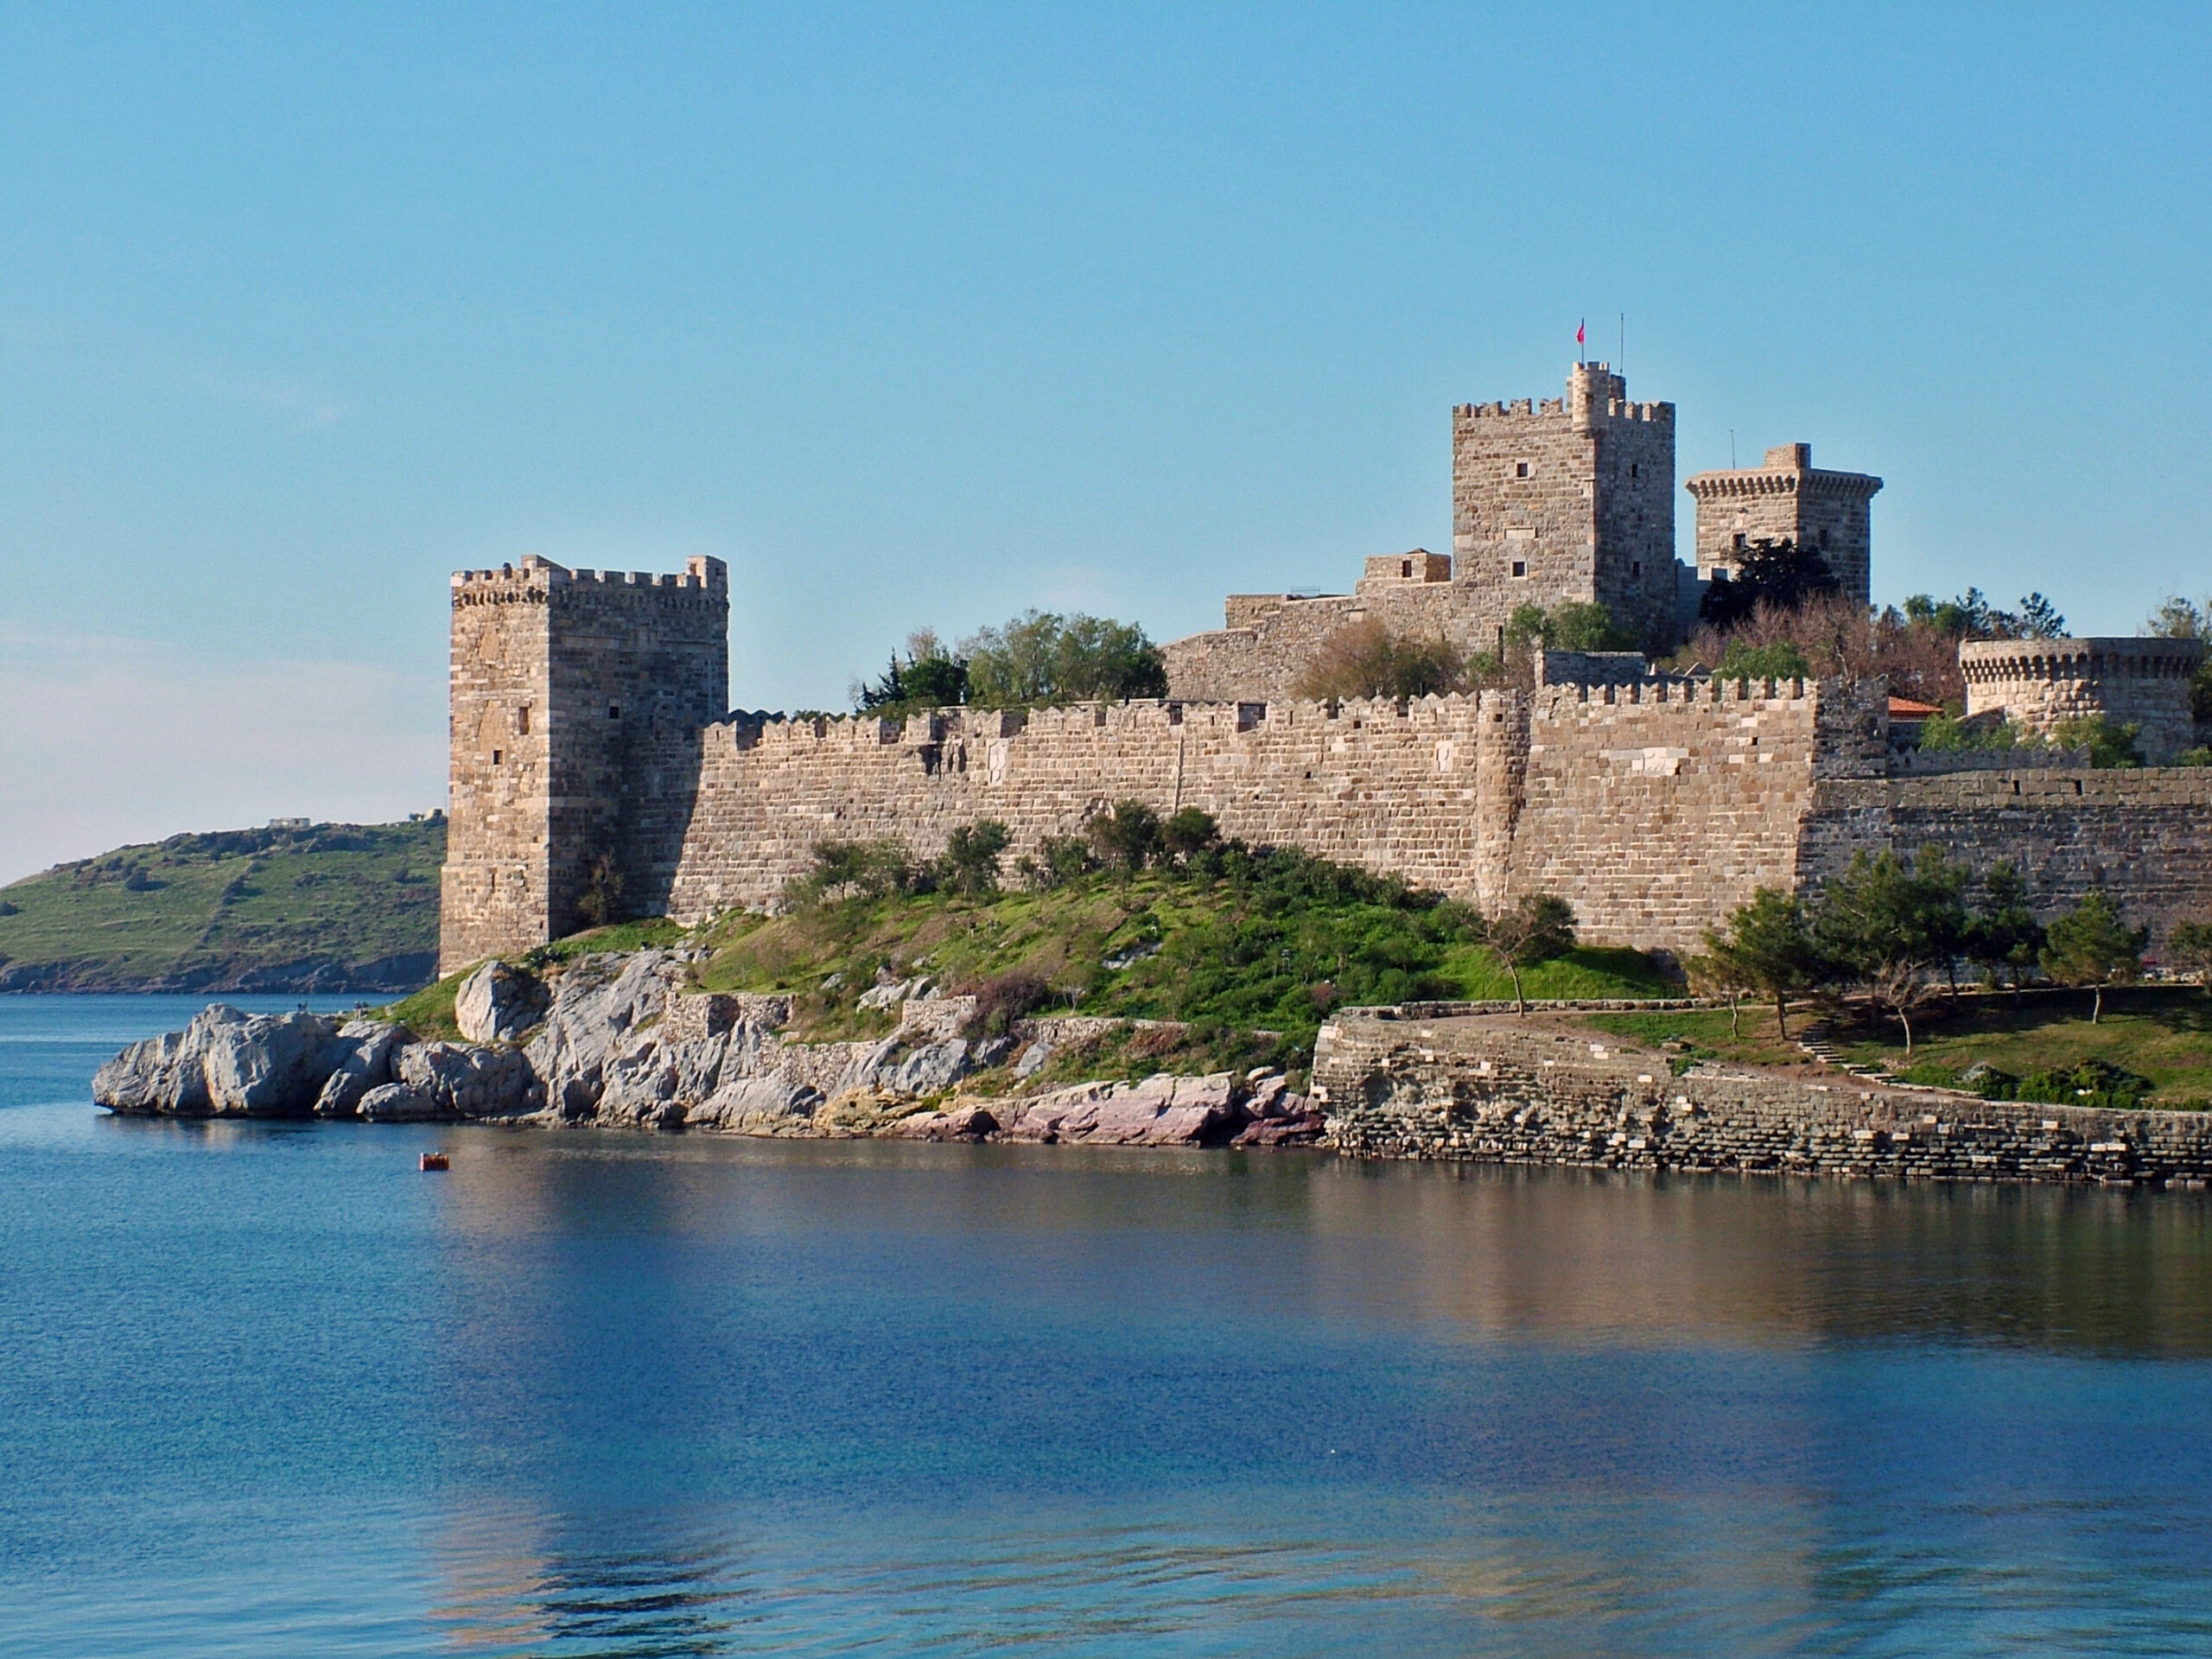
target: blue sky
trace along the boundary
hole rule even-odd
[[[2131,632],[2162,593],[2210,590],[2212,8],[1624,8],[48,7],[0,7],[0,880],[118,842],[290,814],[388,817],[442,800],[446,574],[537,551],[575,565],[669,569],[702,551],[732,564],[734,703],[832,707],[917,624],[956,633],[1036,604],[1134,617],[1160,639],[1217,624],[1224,592],[1347,582],[1367,553],[1447,545],[1450,404],[1558,392],[1580,317],[1609,356],[1624,311],[1631,391],[1678,404],[1681,474],[1807,439],[1821,462],[1885,475],[1874,516],[1876,593],[2045,590],[2082,631]]]

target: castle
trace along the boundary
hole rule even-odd
[[[1296,682],[1330,633],[1359,620],[1488,651],[1518,607],[1595,601],[1652,645],[1669,644],[1751,543],[1784,536],[1820,551],[1849,596],[1868,597],[1874,476],[1814,470],[1807,444],[1770,449],[1763,467],[1694,475],[1696,567],[1675,560],[1674,406],[1637,403],[1603,363],[1574,365],[1563,397],[1453,410],[1452,551],[1370,557],[1351,594],[1231,596],[1222,629],[1167,645],[1168,697],[1023,712],[952,708],[907,718],[787,718],[727,714],[728,585],[720,561],[694,557],[682,575],[573,571],[538,558],[452,578],[451,785],[440,971],[574,931],[594,868],[620,873],[626,909],[694,921],[732,906],[772,905],[821,840],[896,836],[928,855],[957,827],[989,817],[1010,827],[1018,855],[1122,798],[1210,811],[1228,836],[1299,847],[1494,906],[1531,891],[1567,897],[1591,940],[1684,951],[1760,886],[1809,890],[1863,851],[1939,845],[1978,864],[2014,858],[2051,910],[2102,884],[2158,931],[2212,910],[2212,768],[2089,771],[2060,756],[1897,750],[1880,686],[1655,673],[1640,653],[1539,652],[1534,686],[1394,702],[1300,700]],[[2188,745],[2192,642],[2061,639],[1963,646],[1971,714],[1998,709],[2035,730],[2089,712],[2139,722],[2152,761]]]

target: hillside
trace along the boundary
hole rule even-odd
[[[439,914],[438,870],[444,855],[446,823],[441,818],[379,825],[320,824],[184,835],[66,864],[0,889],[0,990],[134,991],[404,991],[433,978]]]
[[[925,980],[939,992],[978,994],[987,1029],[1033,1011],[1168,1021],[1189,1027],[1183,1039],[1142,1038],[1138,1052],[1079,1056],[1085,1077],[1306,1063],[1319,1024],[1334,1007],[1356,1004],[1512,996],[1511,977],[1475,934],[1469,912],[1396,883],[1292,852],[1212,849],[1180,866],[1124,874],[1091,868],[1047,886],[976,892],[899,890],[798,902],[774,918],[735,912],[690,931],[666,922],[633,923],[577,936],[518,958],[538,969],[586,950],[675,945],[696,953],[692,980],[702,989],[797,992],[793,1035],[814,1041],[887,1035],[897,1024],[896,1001],[880,988]],[[1630,950],[1586,947],[1525,970],[1530,997],[1662,997],[1680,994],[1649,958]],[[399,1006],[394,1012],[423,1034],[449,1034],[457,975]]]

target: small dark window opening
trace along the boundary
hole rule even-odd
[[[517,724],[517,734],[528,734],[530,731],[531,711],[529,705],[523,705],[518,709]]]
[[[1732,544],[1732,550],[1739,552],[1744,551],[1746,546],[1746,538],[1744,533],[1739,532],[1733,535]]]
[[[1632,575],[1640,575],[1642,568],[1640,560],[1631,560],[1630,571]]]
[[[495,748],[492,753],[492,763],[495,767],[500,766],[503,760],[503,751]]]
[[[1511,575],[1516,578],[1525,577],[1528,572],[1526,561],[1513,561],[1511,564]]]
[[[1631,478],[1640,477],[1640,464],[1632,462],[1630,471]]]
[[[620,712],[618,705],[609,704],[607,714],[610,721],[618,721],[620,717]]]
[[[1527,479],[1529,475],[1529,463],[1525,461],[1516,463],[1515,476],[1518,479]]]
[[[1402,578],[1409,579],[1413,574],[1413,564],[1410,559],[1402,561]]]
[[[1830,543],[1830,533],[1827,528],[1823,527],[1819,533],[1819,546],[1821,550],[1827,550]]]

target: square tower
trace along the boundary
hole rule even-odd
[[[575,931],[591,869],[605,855],[626,878],[626,898],[652,906],[652,881],[662,868],[663,798],[677,785],[700,728],[723,717],[728,693],[728,583],[721,561],[693,557],[683,575],[570,570],[535,556],[499,569],[457,573],[452,579],[448,842],[442,878],[441,974],[488,956],[527,949]]]
[[[1879,476],[1814,469],[1811,444],[1800,442],[1770,448],[1759,467],[1708,472],[1692,476],[1684,486],[1696,501],[1696,557],[1700,582],[1710,582],[1719,570],[1736,575],[1745,551],[1758,540],[1787,541],[1819,550],[1846,597],[1864,606],[1871,598],[1871,497],[1884,486]]]
[[[1620,626],[1654,645],[1671,643],[1675,623],[1674,507],[1675,409],[1669,403],[1630,403],[1624,379],[1602,362],[1573,365],[1564,399],[1462,405],[1453,410],[1453,562],[1455,582],[1466,585],[1486,624],[1501,626],[1520,606],[1533,603],[1548,610],[1568,601],[1603,603]]]

